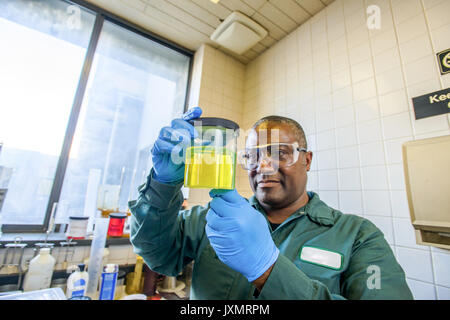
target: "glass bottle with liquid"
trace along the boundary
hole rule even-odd
[[[193,140],[191,145],[186,149],[185,162],[184,186],[190,188],[229,189],[235,189],[236,163],[237,139],[239,132],[239,125],[230,120],[219,118],[201,118],[189,121],[195,128],[199,134],[197,138]]]

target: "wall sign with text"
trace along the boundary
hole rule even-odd
[[[412,99],[415,113],[416,120],[441,114],[450,113],[450,88],[448,88],[443,90],[417,97]]]
[[[437,54],[441,75],[447,74],[450,73],[450,49],[448,49],[446,50],[441,52]]]

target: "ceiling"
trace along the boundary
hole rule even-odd
[[[193,51],[197,50],[204,42],[231,55],[245,64],[251,61],[332,2],[335,0],[221,0],[216,4],[209,0],[86,0],[89,2],[182,46]],[[225,18],[234,11],[239,11],[260,24],[268,31],[268,36],[242,55],[232,53],[212,42],[209,37]]]

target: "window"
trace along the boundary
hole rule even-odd
[[[70,215],[93,215],[97,209],[97,204],[106,199],[107,192],[117,204],[116,210],[127,211],[127,200],[136,197],[137,186],[142,183],[150,168],[150,148],[162,125],[184,112],[192,53],[155,41],[148,35],[113,19],[104,13],[98,13],[63,0],[3,0],[0,4],[0,33],[2,41],[9,44],[0,51],[0,142],[0,188],[7,189],[1,212],[4,232],[30,231],[35,232],[45,231],[54,206],[56,210],[56,223],[66,223]]]

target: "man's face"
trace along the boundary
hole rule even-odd
[[[270,161],[260,161],[257,168],[248,172],[250,184],[255,196],[260,203],[269,207],[280,209],[288,206],[298,199],[306,192],[307,172],[310,168],[312,157],[312,153],[300,152],[297,162],[288,167],[274,168]],[[296,137],[294,130],[288,124],[269,122],[264,122],[250,132],[246,142],[246,148],[259,145],[275,143],[292,143],[296,142],[300,143]]]

